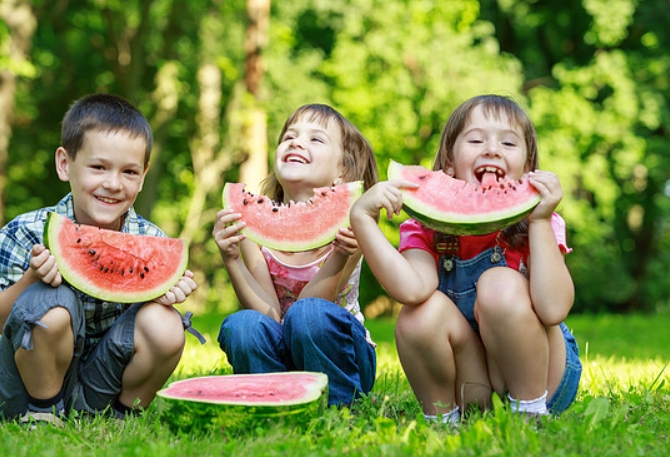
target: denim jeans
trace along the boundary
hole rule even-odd
[[[348,405],[360,395],[369,393],[374,385],[376,366],[376,354],[373,346],[367,341],[365,328],[351,313],[332,302],[317,298],[307,298],[296,301],[288,310],[282,324],[255,310],[241,310],[227,317],[221,327],[218,340],[236,374],[262,373],[292,371],[309,371],[326,373],[329,381],[329,405]]]

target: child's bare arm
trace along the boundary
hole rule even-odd
[[[555,325],[563,321],[567,316],[572,306],[574,299],[574,285],[562,253],[556,243],[556,239],[551,224],[551,217],[562,198],[562,191],[558,177],[553,173],[542,171],[536,171],[529,175],[530,182],[540,192],[542,200],[529,217],[529,238],[530,254],[529,263],[531,300],[538,316],[545,325]]]
[[[213,235],[219,249],[230,280],[241,306],[246,309],[254,309],[279,321],[281,317],[279,301],[273,286],[265,260],[256,244],[246,239],[239,231],[245,226],[240,215],[227,210],[221,210],[217,215]]]
[[[399,214],[402,208],[402,200],[401,187],[411,188],[417,185],[405,181],[393,180],[379,183],[368,190],[354,205],[351,212],[351,224],[366,261],[376,278],[393,299],[407,305],[414,305],[424,302],[437,287],[437,273],[434,260],[430,254],[419,250],[413,249],[400,254],[379,229],[377,219],[381,209],[385,209],[389,218],[395,214]]]

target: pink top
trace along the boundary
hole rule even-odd
[[[462,260],[472,258],[484,250],[499,245],[504,251],[505,258],[509,267],[519,270],[525,269],[523,265],[527,263],[528,249],[514,249],[498,239],[499,231],[491,234],[474,236],[460,236],[458,249],[455,254]],[[424,226],[414,219],[409,219],[400,225],[400,236],[399,251],[402,252],[409,249],[421,249],[432,254],[438,264],[440,254],[435,250],[433,242],[435,231]],[[551,226],[554,232],[557,243],[561,252],[566,253],[572,252],[572,249],[567,246],[566,237],[565,222],[559,214],[553,213],[551,220]]]

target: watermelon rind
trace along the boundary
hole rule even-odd
[[[239,231],[249,239],[262,246],[279,251],[294,252],[308,251],[326,245],[334,240],[341,227],[349,227],[349,215],[351,207],[363,192],[363,184],[360,180],[324,188],[315,188],[313,197],[308,202],[292,202],[286,205],[274,202],[265,196],[248,193],[244,190],[246,184],[229,182],[224,185],[222,196],[223,207],[232,209],[242,214],[246,226]],[[248,207],[239,203],[241,194],[247,196],[243,199],[256,202]],[[337,195],[337,202],[333,197],[329,195]]]
[[[328,379],[326,374],[314,372],[285,372],[279,373],[225,375],[196,377],[174,382],[164,389],[157,392],[156,403],[159,416],[171,429],[182,431],[192,431],[196,430],[217,432],[246,430],[250,427],[260,427],[284,423],[294,427],[306,426],[313,418],[318,416],[326,409],[328,396]],[[249,401],[244,398],[230,398],[210,399],[188,398],[174,393],[178,389],[183,389],[191,384],[197,389],[204,384],[204,389],[212,389],[208,394],[216,391],[212,388],[218,383],[225,383],[227,389],[238,383],[245,383],[248,390],[249,382],[256,386],[258,395],[268,393],[268,382],[279,379],[286,387],[297,383],[300,378],[306,390],[300,398],[289,400],[277,395],[268,394],[268,400]],[[308,384],[304,384],[304,379],[308,379]]]
[[[74,288],[90,296],[107,302],[118,303],[136,303],[147,302],[162,296],[174,286],[185,272],[188,262],[188,249],[185,241],[172,238],[129,234],[76,223],[67,217],[53,212],[49,212],[43,234],[44,243],[54,257],[60,273],[64,280]],[[113,249],[116,254],[115,259],[122,261],[125,256],[137,258],[141,255],[151,267],[151,276],[145,276],[141,284],[132,284],[133,279],[132,275],[110,275],[110,284],[102,284],[96,281],[89,270],[91,263],[90,259],[82,260],[82,256],[77,254],[88,249],[73,242],[67,245],[59,240],[64,231],[74,231],[81,230],[95,242],[107,249]]]
[[[533,189],[523,195],[519,194],[510,195],[505,197],[506,201],[504,205],[494,210],[485,211],[481,209],[483,200],[491,196],[474,190],[476,186],[448,176],[441,172],[435,172],[424,168],[425,172],[430,174],[429,179],[441,179],[444,185],[441,195],[429,195],[421,190],[421,186],[417,189],[403,189],[403,209],[407,214],[427,227],[443,233],[455,235],[480,235],[492,233],[519,222],[529,215],[540,201],[540,194]],[[388,179],[407,179],[404,170],[417,165],[407,166],[391,160],[388,169]],[[454,208],[440,209],[435,202],[436,197],[440,199],[440,204],[444,201],[454,201]],[[459,212],[458,207],[467,208],[467,213]],[[518,187],[524,187],[518,182]],[[492,193],[499,192],[494,189]]]

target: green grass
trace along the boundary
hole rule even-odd
[[[580,344],[584,366],[581,389],[575,404],[560,418],[544,422],[538,430],[513,416],[496,400],[493,411],[470,417],[457,433],[441,426],[429,426],[422,420],[420,411],[399,365],[393,341],[393,321],[376,319],[368,325],[378,346],[378,379],[371,397],[364,399],[354,410],[331,408],[301,431],[285,427],[259,427],[248,430],[224,433],[192,432],[188,434],[170,431],[159,419],[156,409],[152,406],[141,416],[120,423],[100,418],[69,425],[63,429],[43,427],[31,432],[13,423],[0,424],[0,451],[6,456],[199,456],[254,456],[386,455],[529,456],[552,455],[559,456],[668,455],[670,447],[670,365],[670,316],[572,316],[567,322]],[[231,371],[216,343],[216,333],[221,318],[202,315],[195,320],[196,326],[207,334],[208,343],[200,347],[194,338],[188,336],[188,346],[173,379]]]

